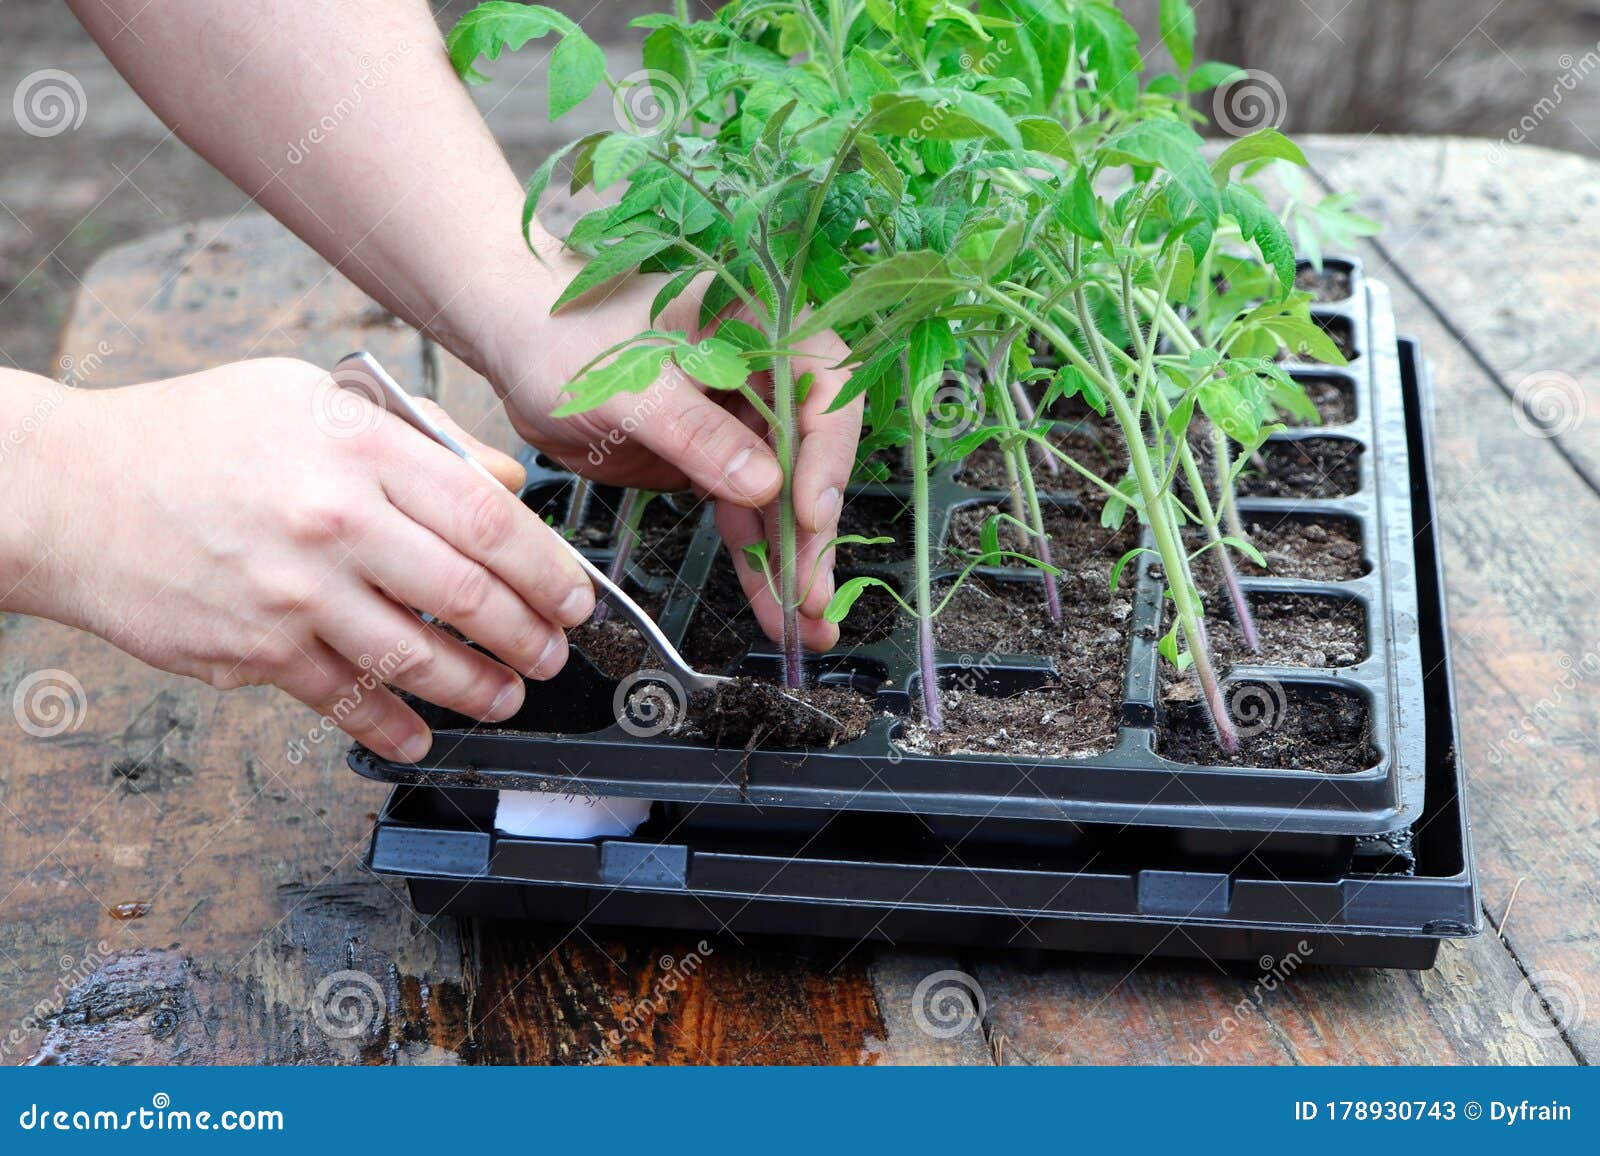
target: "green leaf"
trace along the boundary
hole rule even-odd
[[[677,273],[664,284],[652,303],[650,317],[653,324],[670,304],[683,294],[698,275],[700,271],[692,266]]]
[[[1213,423],[1236,442],[1246,443],[1258,438],[1264,415],[1235,379],[1221,379],[1211,378],[1204,382],[1197,391],[1200,406]]]
[[[845,619],[856,602],[866,590],[875,587],[881,587],[896,593],[888,583],[878,578],[864,576],[850,579],[839,587],[824,612],[824,620],[833,623],[839,623]]]
[[[522,217],[522,230],[525,241],[529,236],[529,231],[543,196],[559,163],[575,152],[591,146],[606,134],[593,134],[570,143],[550,155],[530,179],[526,187]]]
[[[1156,552],[1145,547],[1135,547],[1122,556],[1114,566],[1110,579],[1110,589],[1114,592],[1118,589],[1121,575],[1127,565],[1141,555],[1146,553],[1159,557]]]
[[[516,52],[530,41],[557,32],[562,38],[551,56],[548,83],[550,118],[554,121],[582,103],[605,77],[605,53],[568,17],[543,5],[514,3],[509,0],[488,0],[463,15],[446,37],[447,54],[458,74],[470,84],[484,84],[488,78],[473,67],[480,56],[494,62],[505,48]]]
[[[1209,220],[1214,221],[1219,211],[1219,193],[1201,151],[1202,142],[1193,130],[1175,121],[1163,120],[1136,124],[1114,135],[1105,146],[1108,156],[1116,163],[1158,167],[1166,171]]]
[[[994,279],[1009,266],[1021,247],[1023,227],[1020,223],[991,218],[980,218],[963,230],[951,255],[951,264],[960,273],[977,278]]]
[[[848,406],[864,393],[886,379],[892,370],[897,372],[901,355],[906,352],[905,343],[892,343],[885,346],[855,370],[826,412],[834,413]]]
[[[1075,162],[1077,154],[1069,135],[1060,122],[1051,117],[1037,116],[1028,116],[1017,119],[1016,124],[1024,145],[1029,150],[1059,157],[1070,162]]]
[[[647,71],[669,79],[677,89],[676,93],[669,91],[658,94],[662,97],[671,96],[674,104],[681,103],[692,84],[694,76],[694,63],[692,46],[681,28],[667,24],[654,30],[644,41],[642,63]]]
[[[1161,37],[1179,70],[1188,73],[1193,63],[1196,35],[1196,24],[1194,12],[1187,0],[1161,0],[1159,20]]]
[[[1346,366],[1348,362],[1328,333],[1313,321],[1291,316],[1283,316],[1262,321],[1261,326],[1273,334],[1295,355],[1303,359],[1309,359],[1335,366]]]
[[[641,233],[631,235],[601,250],[570,282],[552,307],[553,314],[591,290],[620,275],[636,270],[640,263],[660,253],[673,245],[675,239],[657,234]]]
[[[1087,54],[1090,67],[1095,75],[1095,88],[1107,96],[1116,108],[1132,111],[1138,103],[1138,74],[1142,65],[1137,32],[1114,7],[1096,2],[1078,3],[1073,11],[1076,23],[1076,42]]]
[[[792,335],[796,341],[857,321],[875,311],[940,302],[967,286],[954,278],[948,260],[940,253],[920,250],[897,254],[857,275],[849,289],[814,312]]]
[[[1285,227],[1256,190],[1247,186],[1232,186],[1222,192],[1222,211],[1235,219],[1245,240],[1255,243],[1263,258],[1273,270],[1282,296],[1294,290],[1297,266],[1293,243]]]
[[[1262,569],[1268,569],[1268,563],[1261,551],[1251,543],[1241,538],[1234,536],[1226,536],[1220,539],[1221,544],[1234,549],[1243,554]]]
[[[1187,91],[1192,94],[1208,91],[1230,82],[1244,74],[1244,70],[1235,65],[1218,62],[1207,62],[1196,68],[1189,78],[1187,84]]]
[[[625,132],[615,132],[605,137],[595,149],[592,163],[594,186],[597,191],[601,191],[620,181],[630,178],[648,158],[649,144],[644,138]]]
[[[722,390],[739,390],[747,384],[752,369],[737,347],[728,341],[713,337],[703,339],[696,343],[683,345],[674,352],[674,359],[680,368],[692,378],[711,389]]]
[[[875,141],[867,137],[859,137],[855,144],[865,170],[878,184],[888,192],[892,201],[897,203],[904,198],[905,190],[905,176],[883,148]]]
[[[1055,206],[1055,218],[1076,235],[1095,241],[1104,239],[1100,219],[1100,202],[1088,169],[1080,167],[1071,183]]]
[[[916,89],[906,93],[884,94],[873,98],[871,114],[863,121],[863,131],[893,135],[916,141],[953,141],[987,137],[1018,149],[1024,146],[1018,127],[1000,106],[988,98],[963,89],[942,90]]]
[[[548,82],[549,119],[556,121],[582,104],[604,79],[606,74],[606,59],[602,49],[581,32],[569,32],[556,47],[550,58]]]
[[[1307,166],[1308,162],[1299,146],[1274,128],[1267,127],[1235,141],[1225,149],[1212,166],[1212,174],[1219,188],[1227,184],[1234,168],[1261,159],[1283,160],[1301,167]]]
[[[571,416],[591,410],[618,394],[644,392],[659,379],[667,349],[657,344],[640,344],[626,347],[610,361],[592,368],[567,385],[566,391],[570,399],[554,411],[552,416],[559,418]]]

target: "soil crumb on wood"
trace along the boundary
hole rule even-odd
[[[1305,770],[1329,774],[1357,773],[1376,765],[1379,756],[1370,744],[1368,711],[1361,697],[1321,688],[1246,682],[1225,687],[1224,694],[1240,736],[1240,749],[1230,756],[1222,752],[1210,723],[1198,705],[1199,693],[1190,679],[1169,689],[1164,706],[1164,723],[1158,730],[1158,751],[1165,757],[1178,763]]]
[[[861,737],[875,714],[871,699],[848,689],[815,685],[787,691],[772,684],[743,677],[691,696],[688,715],[693,732],[720,747],[781,748],[831,748]]]
[[[1333,498],[1355,494],[1360,487],[1360,464],[1363,446],[1353,439],[1333,438],[1315,438],[1297,441],[1270,442],[1261,448],[1259,461],[1246,466],[1238,481],[1238,494],[1250,497]]]
[[[1236,558],[1240,573],[1321,580],[1340,581],[1360,577],[1367,569],[1362,553],[1359,531],[1355,524],[1343,519],[1325,518],[1303,520],[1290,518],[1274,525],[1253,524],[1247,527],[1250,539],[1266,558],[1269,567],[1264,571],[1248,558]]]
[[[1317,303],[1335,303],[1347,300],[1353,293],[1353,281],[1350,271],[1328,267],[1319,271],[1313,266],[1304,266],[1297,271],[1295,286],[1298,291],[1311,293]]]

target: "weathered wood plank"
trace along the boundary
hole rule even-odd
[[[1600,899],[1593,882],[1600,873],[1600,782],[1594,774],[1600,743],[1600,587],[1593,572],[1600,549],[1600,497],[1592,488],[1600,475],[1600,276],[1600,163],[1526,147],[1503,153],[1484,141],[1371,141],[1355,150],[1337,144],[1317,148],[1314,162],[1334,187],[1358,189],[1389,227],[1372,252],[1375,274],[1392,282],[1405,326],[1417,330],[1438,366],[1437,468],[1463,733],[1485,906],[1585,1062],[1600,1060]],[[1509,398],[1526,381],[1525,402],[1537,391],[1561,412],[1559,439],[1543,438]]]
[[[358,869],[359,854],[383,790],[345,770],[339,738],[313,743],[297,766],[288,751],[315,726],[311,713],[274,690],[254,689],[223,696],[198,683],[154,672],[101,641],[49,623],[13,618],[0,637],[0,688],[8,702],[21,678],[43,669],[64,672],[84,688],[80,725],[53,739],[29,739],[18,730],[5,743],[0,848],[0,925],[9,929],[0,963],[0,1019],[11,1025],[69,1005],[56,1019],[50,1045],[56,1054],[106,1061],[202,1054],[219,1059],[402,1058],[387,1051],[367,1055],[315,1027],[310,1009],[319,984],[337,971],[363,971],[378,978],[388,1012],[373,1030],[423,1017],[405,1001],[422,984],[460,987],[460,948],[422,932],[398,901]],[[88,389],[159,378],[245,357],[292,355],[326,364],[359,344],[407,373],[420,376],[420,343],[275,225],[255,215],[173,230],[107,254],[88,276],[61,344]],[[102,1018],[148,1027],[147,1009],[173,1002],[195,1007],[205,1031],[85,1032],[64,995],[85,971],[68,958],[97,963],[74,1000],[109,998],[122,1011]],[[110,912],[124,903],[144,905],[139,918],[117,919]],[[40,1037],[32,1027],[9,1050],[23,1055]],[[150,1004],[138,991],[165,993]]]

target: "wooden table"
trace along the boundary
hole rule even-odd
[[[666,955],[680,960],[702,936],[419,920],[394,884],[363,873],[359,859],[384,789],[345,770],[340,742],[323,742],[298,766],[285,752],[314,722],[302,708],[270,689],[226,694],[148,670],[103,643],[48,623],[12,618],[0,630],[0,698],[40,669],[69,671],[87,690],[83,726],[47,741],[11,733],[0,756],[0,1046],[12,1063],[32,1053],[67,1061],[470,1063],[583,1063],[611,1030],[629,1027],[611,1057],[621,1063],[1184,1063],[1252,988],[1255,969],[1089,956],[1029,965],[1005,954],[863,946],[808,956],[716,936],[701,968],[647,1016],[623,1022],[651,991]],[[1316,140],[1316,172],[1330,188],[1357,189],[1388,231],[1364,256],[1395,289],[1402,330],[1420,336],[1439,373],[1438,480],[1465,745],[1488,931],[1473,942],[1446,942],[1436,970],[1422,974],[1305,968],[1204,1053],[1207,1063],[1579,1063],[1600,1058],[1600,775],[1600,709],[1592,677],[1600,645],[1595,569],[1600,529],[1600,166],[1574,157],[1455,140]],[[275,224],[248,215],[173,230],[105,255],[86,279],[60,348],[99,389],[254,356],[291,354],[324,363],[362,345],[506,445],[511,439],[483,383],[391,321]],[[970,973],[985,993],[984,1020],[951,1039],[933,1039],[914,1024],[911,993],[925,976],[948,968]],[[370,1031],[348,1038],[319,1029],[309,1008],[330,975],[364,972],[382,1004]],[[1543,438],[1516,414],[1518,385],[1531,374],[1592,413]],[[115,918],[121,904],[148,905],[140,918]]]

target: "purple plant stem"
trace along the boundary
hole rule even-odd
[[[1009,382],[1009,389],[1022,424],[1026,427],[1031,427],[1037,419],[1037,413],[1020,382],[1013,380]],[[1052,455],[1041,446],[1030,443],[1034,460],[1042,464],[1052,476],[1059,476],[1060,467]]]
[[[614,556],[607,573],[608,578],[617,585],[621,585],[627,566],[638,540],[638,533],[634,521],[641,495],[637,489],[627,489],[622,496],[619,508],[616,513],[613,532]],[[593,622],[602,623],[609,617],[610,604],[600,600],[592,617]]]
[[[943,730],[942,708],[935,664],[933,625],[929,617],[920,617],[918,623],[919,660],[921,672],[921,684],[925,721],[929,729],[937,733]]]

